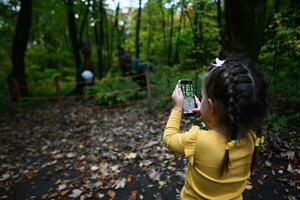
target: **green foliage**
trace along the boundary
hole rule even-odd
[[[279,130],[282,126],[286,126],[288,123],[289,119],[288,117],[284,115],[280,115],[276,113],[271,113],[267,116],[266,123],[270,125],[273,130],[279,131]]]
[[[101,104],[105,104],[109,105],[119,103],[125,103],[129,101],[140,97],[144,97],[145,95],[145,91],[139,91],[139,87],[136,83],[129,79],[112,80],[108,80],[102,79],[104,80],[99,83],[89,87],[86,87],[84,90],[87,95],[86,99],[94,99],[93,95],[96,95],[95,99],[97,103]],[[90,95],[91,97],[88,96]]]
[[[299,67],[300,63],[300,41],[298,37],[300,30],[300,26],[295,24],[296,19],[292,16],[279,13],[274,15],[273,21],[266,30],[266,34],[267,40],[262,48],[260,56],[260,64],[262,69],[267,72],[267,74],[270,80],[271,89],[273,95],[285,96],[294,101],[300,102],[300,91],[299,89],[300,71]]]
[[[200,95],[201,69],[216,58],[220,50],[219,39],[219,27],[217,21],[217,7],[214,1],[200,1],[199,10],[195,11],[194,0],[179,1],[149,0],[145,4],[142,13],[140,36],[141,58],[154,64],[151,74],[152,93],[154,97],[162,96],[163,98],[155,101],[154,106],[162,107],[169,102],[169,98],[178,80],[186,78],[193,79],[196,87],[197,94]],[[68,24],[66,6],[63,1],[50,0],[46,1],[33,1],[33,13],[31,30],[26,52],[26,71],[29,90],[31,96],[51,96],[55,95],[54,77],[60,77],[62,94],[63,94],[75,87],[75,64],[68,32]],[[293,101],[300,102],[300,90],[299,85],[300,75],[300,43],[299,38],[300,28],[296,21],[299,17],[299,12],[290,6],[291,1],[281,2],[280,12],[275,15],[273,10],[275,1],[269,1],[267,10],[268,26],[265,32],[265,41],[259,57],[259,65],[269,79],[272,95],[284,96]],[[115,16],[115,11],[106,7],[103,52],[103,68],[98,67],[97,47],[95,41],[95,23],[99,21],[99,0],[94,0],[83,33],[83,39],[92,43],[92,59],[96,73],[104,69],[109,71],[105,78],[124,76],[120,73],[116,42],[118,38],[114,24]],[[1,66],[0,79],[4,88],[6,77],[11,71],[10,54],[18,13],[17,6],[21,3],[14,1],[0,1],[0,34],[4,37],[0,37],[1,46],[0,51]],[[96,101],[102,104],[109,104],[125,102],[137,98],[146,96],[145,91],[141,92],[134,91],[130,92],[110,93],[116,90],[138,89],[138,85],[130,79],[113,81],[101,81],[95,85],[84,90],[88,94],[97,94]],[[121,46],[132,52],[132,58],[134,58],[137,9],[132,8],[126,13],[121,10],[119,16],[119,21],[124,23],[118,27]],[[74,1],[74,11],[76,15],[76,25],[78,33],[86,10],[86,1]],[[195,44],[195,15],[197,11],[201,22],[203,37],[200,45]],[[177,49],[179,57],[172,67],[167,65],[169,43],[171,38],[172,59],[173,61]],[[1,108],[7,107],[7,98],[8,94],[7,89],[0,92]],[[171,22],[171,15],[170,8],[172,4],[175,8],[173,30],[173,37],[170,38]],[[182,7],[185,8],[183,20],[179,21]],[[224,24],[224,4],[222,4],[222,19]],[[279,118],[280,124],[285,123],[284,119]],[[22,106],[31,104],[23,101]],[[291,119],[300,118],[295,115]],[[203,56],[202,60],[196,56]],[[182,6],[185,1],[186,7]]]

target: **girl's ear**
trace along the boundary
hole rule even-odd
[[[216,113],[217,106],[215,102],[214,104],[214,101],[212,99],[208,98],[208,103],[210,110],[214,113]]]
[[[212,100],[213,99],[208,98],[208,104],[211,109],[213,109],[214,108],[214,104]]]

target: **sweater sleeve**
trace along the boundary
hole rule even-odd
[[[189,158],[192,158],[194,153],[194,149],[196,138],[196,134],[199,129],[195,126],[192,127],[189,131],[184,133],[180,133],[180,124],[182,115],[182,111],[176,108],[173,108],[171,112],[170,116],[164,131],[163,141],[166,146],[171,150],[177,153],[179,153],[183,154]]]

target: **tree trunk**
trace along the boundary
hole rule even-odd
[[[194,59],[195,59],[197,63],[203,62],[204,61],[204,57],[203,40],[203,32],[201,14],[201,10],[203,6],[202,4],[201,6],[200,0],[195,1],[194,10],[195,13],[193,26],[194,28],[193,34],[194,38]]]
[[[167,39],[166,26],[166,22],[164,10],[163,2],[164,1],[160,0],[160,5],[162,17],[162,24],[163,36],[163,40],[164,50],[163,54],[166,55],[167,49]]]
[[[104,38],[106,49],[106,53],[107,57],[106,58],[107,62],[105,66],[105,74],[107,73],[112,65],[112,59],[113,41],[113,35],[114,31],[113,29],[113,25],[108,19],[108,17],[105,9],[103,3],[102,10],[102,11],[104,22],[104,28],[105,26],[104,34]]]
[[[222,47],[224,47],[224,43],[223,45],[224,39],[224,33],[223,29],[224,30],[222,22],[222,4],[221,0],[217,0],[216,5],[217,3],[217,19],[219,31],[219,42],[221,46]],[[224,59],[225,56],[223,50],[225,49],[223,48],[221,48],[221,51],[219,53],[219,58]]]
[[[77,92],[81,92],[81,73],[80,66],[81,62],[80,53],[80,49],[79,44],[77,38],[77,31],[75,18],[74,13],[74,1],[72,0],[66,0],[65,2],[67,6],[68,23],[68,27],[69,35],[71,40],[73,55],[75,60],[76,72],[76,81],[77,84],[75,88],[80,90]]]
[[[176,63],[176,64],[180,62],[179,57],[179,50],[180,42],[181,30],[183,18],[184,10],[184,6],[185,2],[183,0],[182,2],[181,12],[180,14],[179,25],[178,27],[176,41],[175,48],[174,63]]]
[[[27,96],[28,94],[28,90],[26,78],[25,65],[25,61],[24,61],[27,44],[29,37],[29,33],[31,25],[32,11],[32,0],[21,0],[21,6],[15,31],[15,34],[13,42],[11,58],[12,60],[13,68],[11,73],[8,77],[8,82],[12,84],[14,78],[16,80],[21,97],[22,96]],[[18,97],[12,97],[14,101]]]
[[[101,78],[105,75],[104,62],[103,50],[104,44],[104,27],[103,10],[103,4],[102,0],[100,0],[98,7],[98,11],[95,15],[95,19],[97,19],[99,18],[98,22],[96,22],[94,28],[95,40],[97,48],[98,66],[98,70],[99,78]],[[97,10],[97,6],[95,2],[94,5],[94,9]]]
[[[95,43],[96,43],[97,53],[98,70],[99,78],[101,78],[103,74],[102,70],[103,68],[103,62],[102,45],[100,44],[99,31],[99,27],[98,29],[99,24],[96,23],[94,27]]]
[[[154,25],[152,21],[152,13],[148,12],[148,32],[147,47],[147,59],[149,62],[151,51],[151,45],[153,38],[152,40],[153,36],[153,27]]]
[[[116,36],[116,43],[117,51],[120,47],[120,38],[119,33],[120,35],[119,30],[119,19],[118,21],[120,8],[120,3],[117,4],[117,5],[115,17],[115,21],[114,24],[115,30],[113,39],[115,39]]]
[[[172,44],[173,34],[174,18],[174,5],[172,5],[170,9],[171,20],[170,27],[169,39],[168,52],[168,65],[171,66],[172,64],[172,48],[173,48]]]
[[[249,1],[239,0],[225,0],[225,17],[226,21],[225,32],[225,43],[224,49],[227,57],[231,54],[238,54],[246,59],[249,59],[254,62],[256,61],[263,41],[263,34],[265,26],[266,0],[253,0]]]
[[[81,45],[83,41],[82,40],[84,29],[88,18],[87,18],[89,13],[90,3],[90,1],[88,1],[88,6],[87,4],[86,10],[83,17],[80,28],[79,37],[78,42],[79,40],[79,44]]]
[[[136,39],[135,43],[136,53],[136,58],[139,59],[140,55],[140,36],[139,38],[141,19],[141,4],[142,0],[139,0],[139,5],[137,17],[136,32]]]
[[[279,13],[280,9],[280,0],[275,0],[275,12],[278,13]]]

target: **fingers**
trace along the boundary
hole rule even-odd
[[[183,96],[183,94],[179,84],[176,85],[177,91],[179,96]]]
[[[195,95],[195,100],[198,108],[199,106],[200,108],[201,103],[198,97]]]

